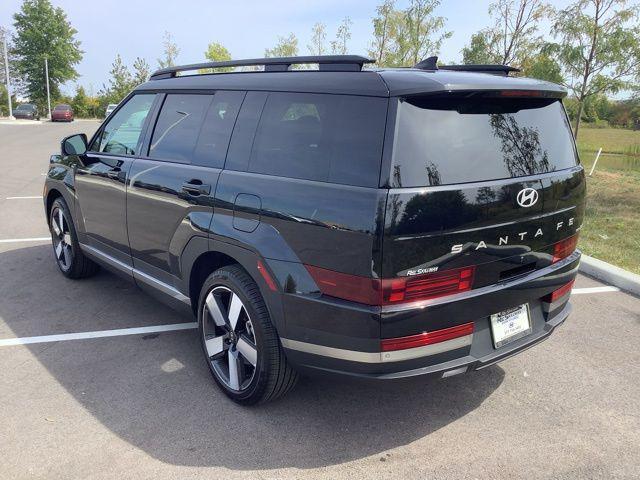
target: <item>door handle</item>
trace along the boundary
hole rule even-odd
[[[118,167],[116,167],[108,171],[107,172],[107,176],[113,179],[120,179],[120,176],[122,172],[120,168]]]
[[[182,186],[182,191],[190,195],[194,196],[205,195],[209,195],[211,191],[211,185],[207,184],[202,184],[202,182],[198,180],[192,180],[189,182],[185,182]]]

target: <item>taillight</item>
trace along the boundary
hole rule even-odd
[[[439,330],[432,331],[404,337],[385,339],[381,340],[381,350],[384,352],[401,350],[429,345],[473,334],[474,326],[473,322]]]
[[[571,280],[571,281],[559,288],[543,298],[544,301],[550,303],[556,302],[559,299],[568,294],[572,290],[575,280]]]
[[[569,256],[576,250],[578,241],[578,235],[577,233],[572,236],[565,239],[554,244],[554,249],[553,258],[552,262],[555,263]]]
[[[323,294],[369,305],[380,305],[380,280],[371,278],[347,274],[317,267],[304,265],[320,289]]]
[[[389,305],[408,302],[412,302],[440,297],[470,290],[472,287],[475,270],[474,266],[437,272],[419,276],[388,279],[376,279],[347,274],[312,266],[306,265],[308,271],[320,289],[323,294],[370,305]]]
[[[472,286],[475,271],[475,267],[466,267],[464,268],[448,270],[412,277],[404,277],[392,279],[386,279],[382,280],[382,304],[385,305],[430,299],[440,297],[470,290]]]

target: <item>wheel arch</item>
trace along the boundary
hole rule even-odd
[[[47,224],[49,224],[50,218],[51,209],[55,200],[58,198],[64,198],[63,194],[56,188],[51,188],[47,193],[45,207],[46,210]]]
[[[258,286],[266,305],[273,323],[277,330],[281,332],[284,327],[284,318],[280,288],[275,291],[271,289],[258,269],[258,264],[260,257],[256,252],[239,246],[217,241],[211,241],[211,248],[198,251],[196,255],[192,247],[190,252],[183,256],[183,271],[188,282],[186,286],[185,292],[190,298],[193,313],[197,316],[197,310],[201,288],[208,276],[216,270],[228,265],[236,264],[243,268],[246,272]],[[199,241],[200,245],[204,242]]]

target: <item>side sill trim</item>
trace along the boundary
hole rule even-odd
[[[148,285],[177,300],[190,305],[192,300],[175,288],[115,258],[91,246],[80,243],[81,248],[85,251],[106,263],[124,272],[133,276],[135,280],[143,282]]]
[[[473,334],[430,345],[402,350],[386,352],[366,352],[342,349],[316,344],[283,338],[281,340],[283,347],[301,352],[360,363],[371,363],[369,364],[381,363],[396,362],[434,355],[448,351],[470,346],[472,342]]]

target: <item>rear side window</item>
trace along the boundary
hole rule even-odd
[[[185,94],[171,94],[167,95],[158,118],[154,131],[149,151],[149,156],[156,159],[222,168],[234,123],[244,94],[240,92],[220,92],[213,95]]]
[[[295,178],[371,187],[378,185],[380,163],[385,124],[387,100],[380,98],[317,94],[271,93],[264,107],[254,139],[248,170],[253,172]]]
[[[541,99],[517,99],[487,98],[470,99],[450,98],[416,98],[400,100],[398,111],[393,154],[392,187],[412,187],[461,183],[527,176],[569,168],[577,164],[570,127],[559,100]]]

